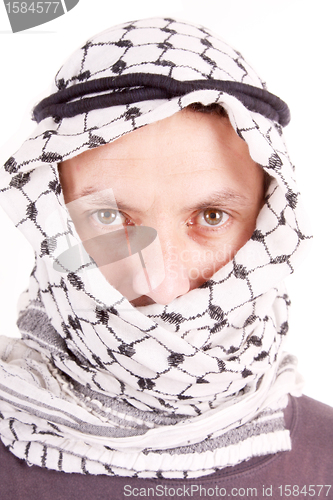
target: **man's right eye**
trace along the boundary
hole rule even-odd
[[[96,222],[103,225],[120,225],[124,224],[125,220],[125,218],[118,210],[110,209],[100,209],[93,213],[92,216],[95,222]]]

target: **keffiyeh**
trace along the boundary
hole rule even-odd
[[[35,107],[34,116],[38,124],[36,130],[5,164],[0,175],[0,203],[33,246],[36,257],[28,291],[22,296],[18,325],[23,339],[16,340],[0,337],[0,436],[14,454],[32,464],[67,472],[145,477],[198,477],[252,457],[290,449],[290,435],[284,427],[282,409],[286,406],[288,393],[300,395],[300,385],[293,357],[282,352],[288,327],[288,299],[282,283],[301,257],[309,237],[281,128],[289,119],[287,105],[266,90],[264,84],[240,54],[202,27],[170,19],[157,18],[127,23],[108,30],[87,41],[58,72],[51,95]],[[225,109],[236,132],[247,142],[251,156],[272,178],[253,236],[237,253],[234,258],[203,285],[165,305],[155,304],[136,308],[106,281],[99,269],[88,260],[79,261],[76,268],[58,269],[64,265],[61,255],[80,241],[63,199],[57,164],[87,150],[110,142],[140,127],[168,117],[193,103],[218,103]]]

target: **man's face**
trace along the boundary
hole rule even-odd
[[[147,226],[156,230],[158,237],[151,245],[134,255],[101,265],[100,269],[110,283],[128,298],[135,307],[153,303],[168,304],[174,299],[201,285],[230,260],[251,236],[254,230],[257,216],[263,204],[264,190],[264,172],[250,157],[247,145],[235,132],[227,118],[216,115],[184,110],[171,117],[141,128],[122,137],[110,144],[90,150],[62,163],[60,167],[60,176],[66,204],[70,203],[70,211],[78,233],[84,245],[97,264],[106,249],[102,244],[86,246],[84,241],[104,241],[96,236],[107,235],[115,231],[120,235],[143,230]]]

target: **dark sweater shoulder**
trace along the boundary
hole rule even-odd
[[[333,408],[305,396],[298,398],[294,398],[291,402],[293,406],[291,425],[290,426],[293,450],[290,453],[289,461],[285,460],[282,470],[285,478],[288,477],[287,467],[292,465],[292,460],[296,454],[300,457],[298,461],[299,476],[308,484],[315,484],[313,481],[317,482],[316,484],[323,484],[330,480],[333,488]],[[333,498],[333,490],[331,492],[331,498]],[[280,457],[278,463],[282,462]]]
[[[333,484],[330,490],[329,486],[333,481],[333,408],[305,396],[299,398],[290,398],[290,402],[286,410],[286,423],[291,432],[292,450],[262,457],[257,457],[233,467],[229,467],[213,474],[196,480],[142,479],[102,476],[87,476],[79,474],[68,474],[28,465],[16,457],[0,442],[0,500],[109,500],[139,497],[154,497],[162,499],[184,497],[200,500],[205,497],[218,498],[225,496],[235,496],[263,498],[283,498],[287,496],[312,496],[333,499]],[[320,494],[318,485],[325,485]]]
[[[332,485],[331,489],[327,488],[320,494],[326,498],[333,498],[333,408],[306,396],[298,398],[291,397],[285,413],[286,426],[290,430],[292,445],[292,450],[267,456],[254,458],[233,467],[229,467],[218,472],[209,477],[215,482],[220,480],[243,488],[255,487],[257,492],[257,498],[266,498],[270,496],[277,498],[292,496],[318,496],[319,488],[309,491],[309,486],[315,485]],[[294,494],[288,495],[289,491],[283,490],[288,485],[295,486]],[[264,488],[271,488],[273,495],[263,495]],[[303,495],[299,494],[303,487]]]

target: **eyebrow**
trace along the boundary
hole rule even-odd
[[[186,211],[192,211],[214,207],[219,207],[223,208],[230,207],[237,208],[235,207],[247,206],[251,201],[248,197],[233,190],[229,188],[226,188],[209,194],[207,197],[195,202],[195,204],[185,206],[184,209]]]
[[[118,205],[114,196],[110,195],[111,189],[99,189],[93,186],[89,186],[84,188],[80,191],[74,194],[74,200],[77,201],[81,200],[88,204],[93,206],[102,204],[109,205],[114,205],[114,206]]]
[[[234,208],[246,206],[252,202],[250,198],[230,188],[226,188],[215,192],[209,193],[207,197],[197,201],[193,204],[182,207],[182,211],[188,212],[202,210],[215,207],[224,208]],[[85,188],[75,195],[76,201],[85,198],[84,202],[92,207],[99,206],[109,207],[126,212],[133,212],[139,214],[144,213],[144,210],[139,210],[138,208],[119,198],[117,199],[104,191],[107,190],[99,190],[92,186],[90,186]]]

